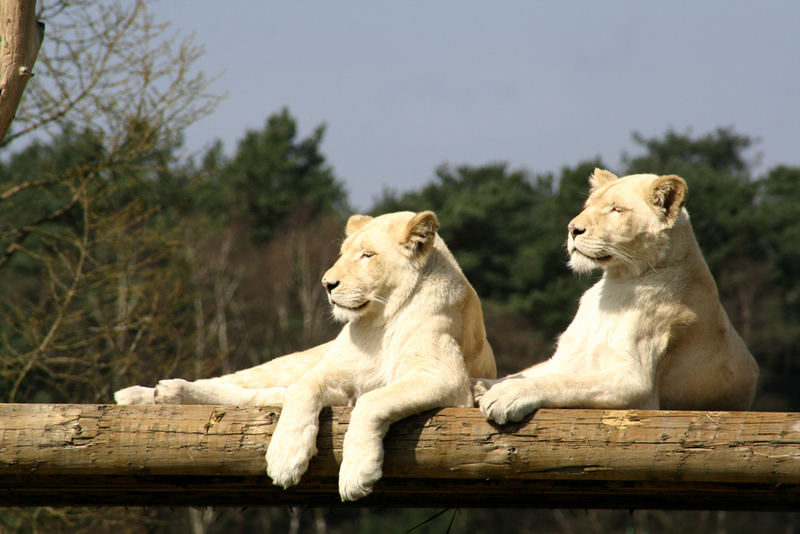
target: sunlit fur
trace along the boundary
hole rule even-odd
[[[567,245],[571,268],[578,273],[601,269],[604,274],[598,283],[584,293],[573,321],[559,338],[556,352],[549,360],[498,381],[477,381],[475,390],[483,413],[499,423],[519,420],[540,407],[707,409],[746,409],[752,403],[758,374],[757,365],[720,304],[716,285],[698,248],[684,204],[688,186],[680,177],[643,174],[620,178],[599,168],[590,179],[591,190],[583,210],[569,223]]]
[[[275,484],[286,488],[298,483],[315,451],[319,410],[328,405],[354,405],[343,444],[343,458],[338,482],[342,500],[354,500],[369,494],[382,472],[383,438],[392,422],[440,406],[473,406],[470,377],[496,377],[494,356],[486,338],[479,299],[437,232],[438,222],[433,212],[401,212],[375,217],[356,215],[349,219],[339,258],[323,277],[333,316],[345,324],[335,340],[306,351],[278,358],[258,366],[221,377],[190,382],[178,379],[162,380],[155,389],[136,386],[116,392],[115,397],[120,404],[145,403],[192,403],[255,406],[284,403],[282,413],[266,452],[267,472]]]

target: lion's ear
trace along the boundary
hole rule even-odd
[[[348,220],[346,226],[345,232],[346,236],[349,236],[356,232],[374,218],[367,215],[352,215]]]
[[[439,227],[439,223],[435,214],[430,211],[425,211],[417,214],[408,222],[401,237],[401,244],[413,252],[418,253],[427,253],[433,245],[435,238],[435,234]]]
[[[611,181],[618,179],[617,175],[607,170],[603,169],[595,168],[594,172],[590,175],[589,179],[590,189],[593,190]]]
[[[686,195],[688,191],[688,187],[685,181],[680,177],[673,175],[669,175],[660,177],[654,181],[651,187],[650,199],[653,204],[662,209],[668,219],[676,219],[684,204]]]

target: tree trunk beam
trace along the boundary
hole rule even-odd
[[[646,508],[800,510],[800,413],[577,410],[542,409],[523,423],[501,427],[488,423],[477,409],[448,408],[415,416],[394,425],[385,440],[384,478],[376,484],[374,493],[354,506]],[[151,406],[0,404],[0,505],[216,505],[225,506],[292,505],[329,506],[340,505],[336,482],[342,442],[350,417],[350,408],[325,409],[321,416],[318,451],[300,485],[287,491],[273,486],[265,474],[264,453],[280,413],[280,408],[241,409],[216,406],[165,405]]]
[[[35,12],[36,2],[32,0],[1,0],[0,9],[0,143],[4,139],[14,118],[28,80],[33,76],[33,69],[44,35],[44,24],[37,22]]]

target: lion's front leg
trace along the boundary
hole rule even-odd
[[[591,371],[582,371],[578,369],[555,369],[551,366],[536,367],[498,381],[480,398],[479,407],[487,418],[501,424],[520,421],[539,408],[596,408],[619,409],[658,409],[658,398],[653,374],[633,363],[610,365],[606,369]],[[528,371],[542,369],[537,373]]]
[[[317,453],[316,442],[319,425],[319,412],[323,406],[346,403],[347,399],[340,390],[331,387],[331,383],[342,384],[341,377],[337,377],[336,365],[331,369],[323,363],[298,382],[287,389],[281,414],[278,423],[269,443],[266,455],[267,473],[275,485],[287,488],[297,484],[307,469],[310,460]]]
[[[266,470],[273,483],[285,489],[298,483],[307,469],[310,459],[317,453],[316,440],[319,424],[318,417],[322,405],[318,395],[305,391],[299,391],[303,384],[295,384],[288,389],[283,409],[275,430],[270,440],[266,455]]]
[[[340,496],[343,501],[357,500],[371,493],[374,485],[381,478],[384,453],[383,440],[391,424],[406,417],[434,408],[449,406],[471,406],[472,402],[469,383],[466,373],[461,377],[451,369],[447,373],[427,370],[408,373],[396,382],[362,395],[356,402],[343,443],[343,457],[339,475],[339,486]]]
[[[381,478],[384,453],[383,438],[388,430],[388,423],[385,428],[376,421],[370,421],[370,417],[354,410],[352,414],[349,427],[344,437],[343,446],[343,457],[339,475],[339,493],[342,501],[354,501],[371,493],[375,482]]]

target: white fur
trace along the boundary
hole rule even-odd
[[[491,381],[480,380],[475,383],[475,395],[485,416],[499,423],[518,421],[540,407],[707,409],[746,409],[752,402],[758,374],[757,365],[721,307],[714,282],[698,248],[686,210],[682,208],[686,187],[682,179],[673,176],[635,175],[619,179],[607,171],[596,171],[591,181],[592,191],[584,209],[570,224],[568,247],[571,268],[579,272],[600,268],[605,271],[600,281],[584,293],[575,317],[558,341],[557,350],[549,360],[503,379]]]
[[[331,405],[354,405],[345,439],[339,479],[340,496],[344,500],[355,500],[369,494],[382,473],[383,438],[392,422],[435,407],[473,405],[469,377],[496,377],[493,353],[486,339],[479,300],[436,231],[438,223],[434,214],[402,212],[373,218],[362,216],[351,216],[339,259],[323,277],[335,318],[347,322],[337,337],[329,343],[226,376],[192,382],[177,379],[161,380],[155,389],[132,386],[114,394],[118,403],[200,403],[251,406],[281,403],[285,404],[266,454],[267,472],[275,484],[286,488],[299,482],[315,452],[320,408]]]

